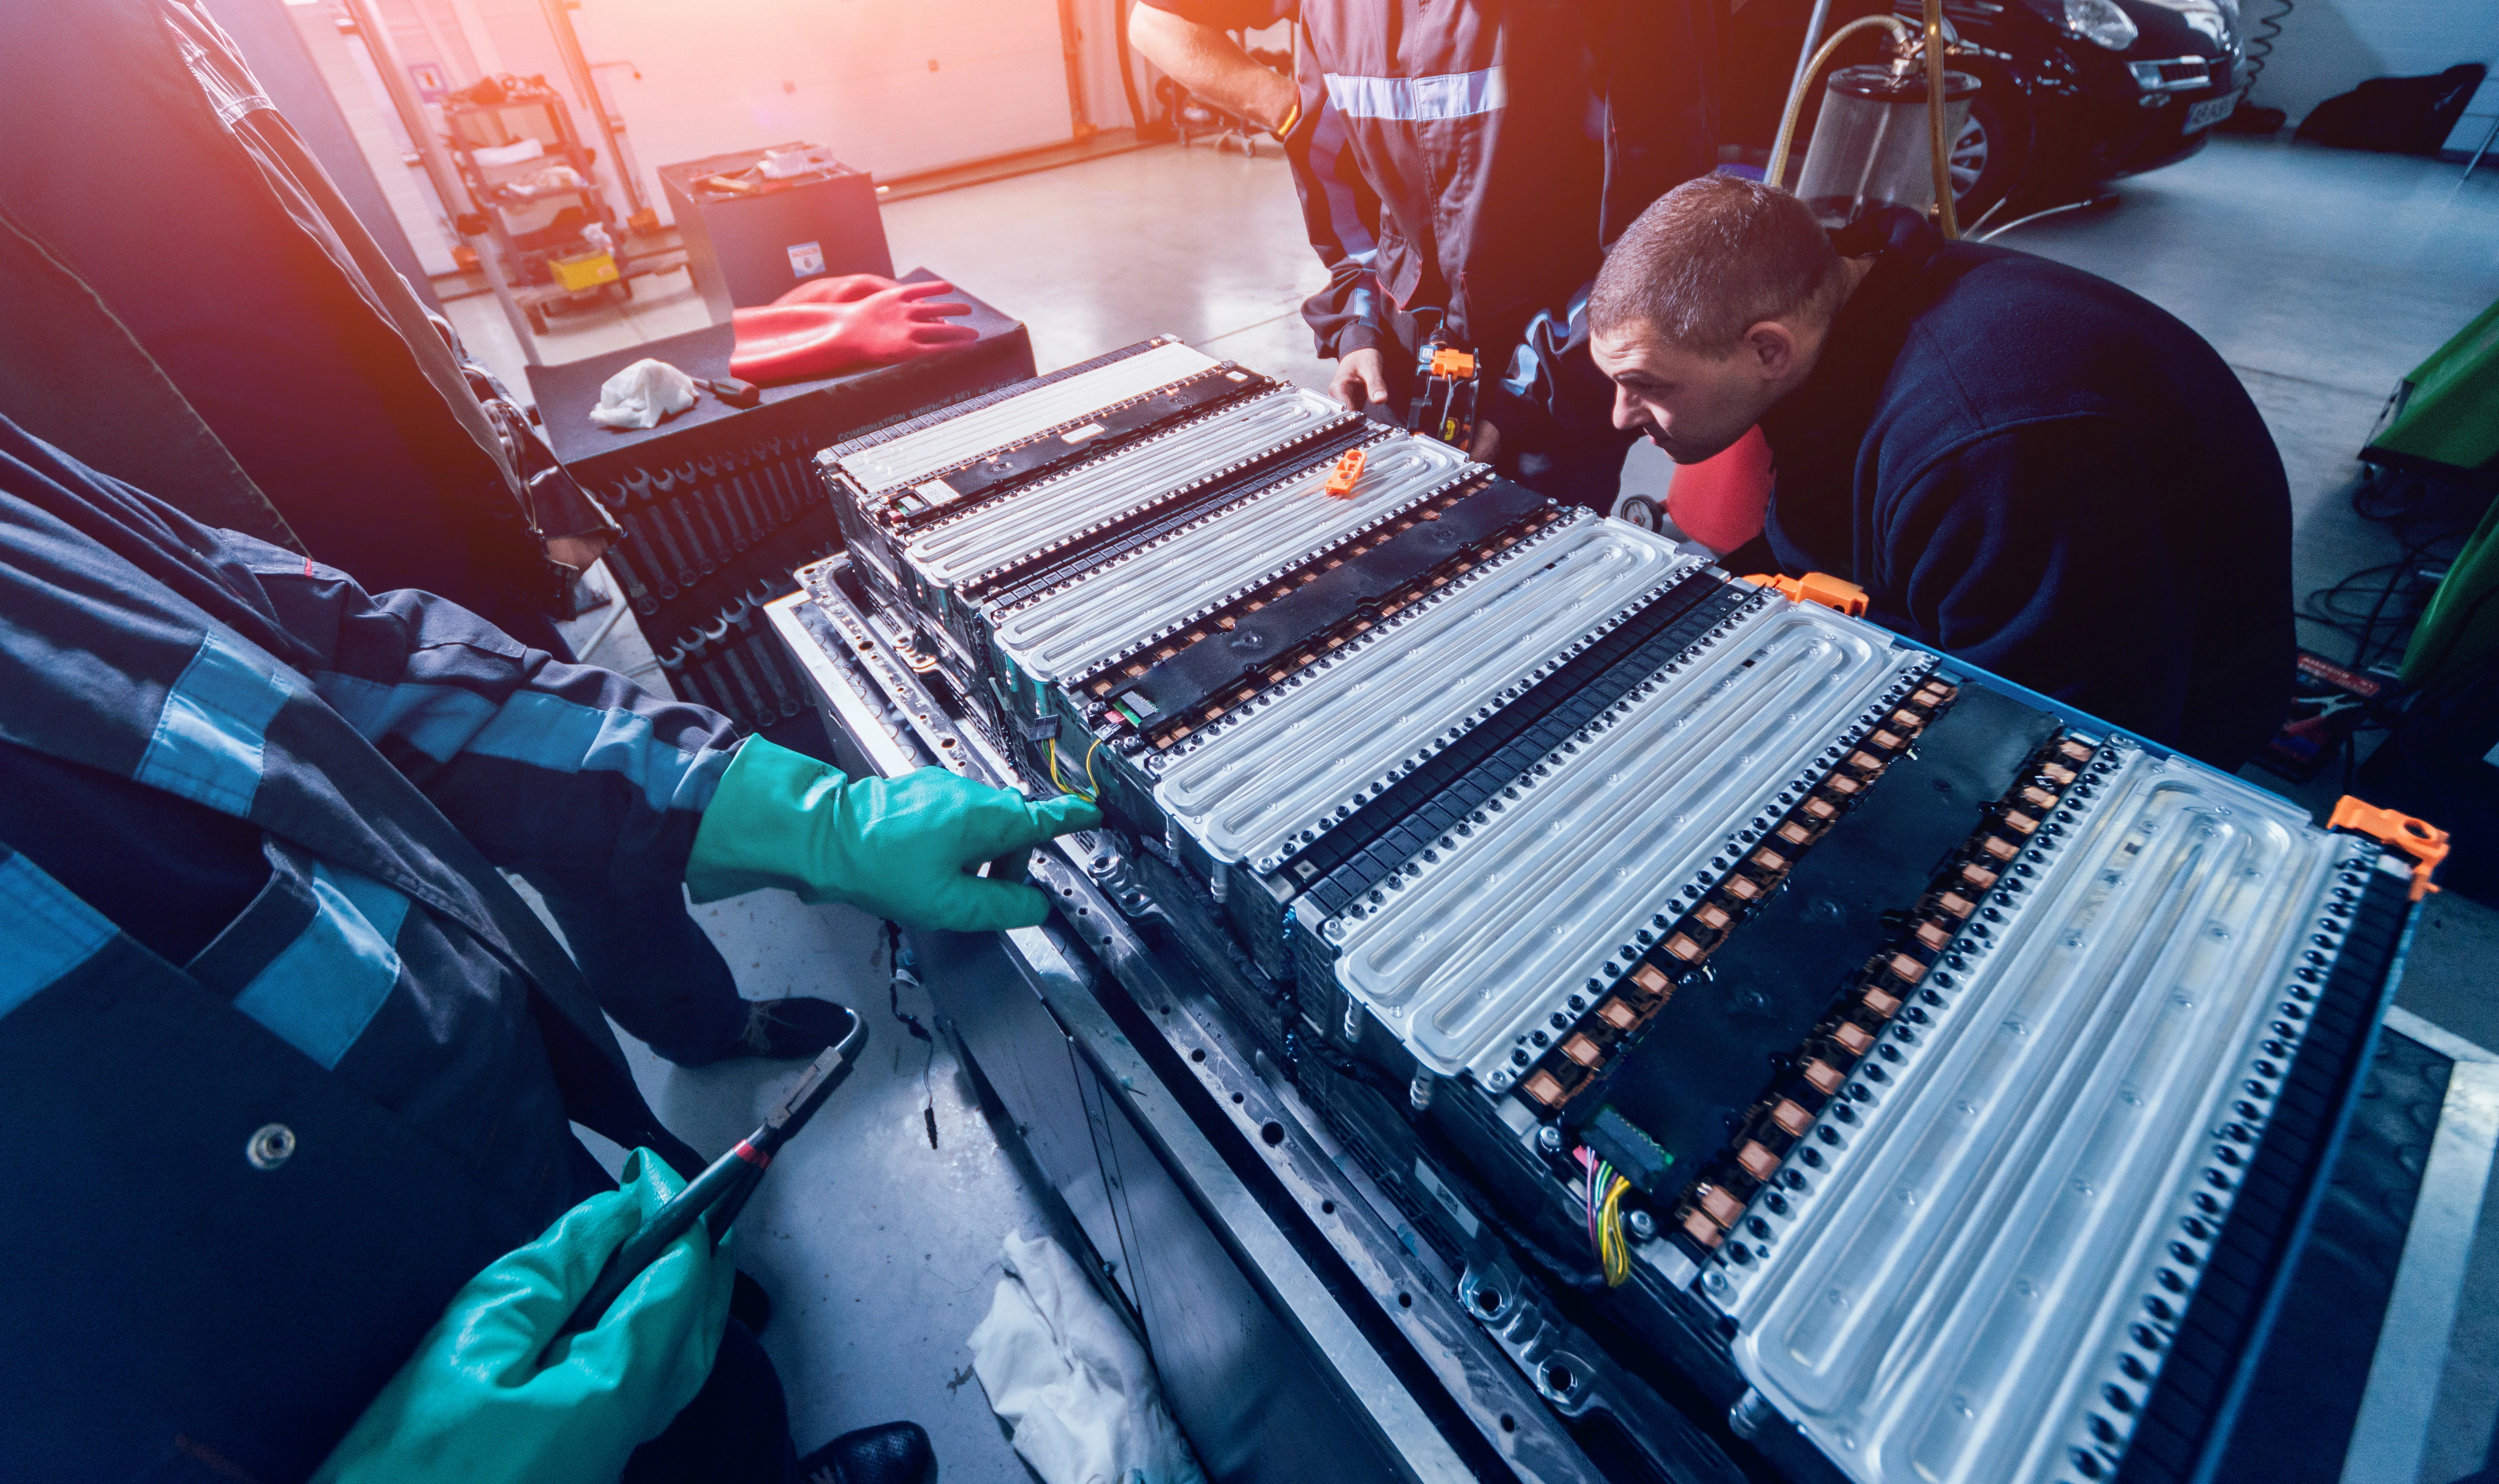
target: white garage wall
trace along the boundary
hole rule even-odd
[[[1074,131],[1057,0],[575,0],[570,15],[586,54],[595,67],[607,103],[621,117],[646,200],[664,209],[655,172],[660,165],[791,140],[823,143],[852,166],[888,177],[1067,141]],[[545,76],[566,97],[588,143],[600,145],[587,105],[570,87],[538,0],[376,0],[405,66],[437,65],[454,89],[496,72]],[[384,99],[362,71],[361,44],[339,33],[337,5],[300,2],[295,16],[421,255],[446,269],[449,252],[419,177],[400,159],[407,146]],[[1119,96],[1108,0],[1073,0],[1080,13],[1098,12],[1099,25],[1087,27],[1084,90],[1099,127],[1122,127],[1129,121]]]
[[[590,61],[630,60],[634,68],[600,68],[600,84],[622,116],[653,198],[659,165],[790,140],[823,143],[852,166],[885,177],[1066,141],[1073,133],[1056,0],[585,0],[573,16]],[[526,0],[475,0],[498,36],[546,35],[536,6]]]
[[[2285,110],[2295,123],[2321,100],[2347,91],[2372,77],[2431,75],[2458,63],[2480,61],[2499,72],[2499,0],[2298,0],[2251,96],[2255,103]],[[2499,81],[2486,81],[2466,117],[2447,144],[2450,149],[2471,149],[2488,129],[2492,113],[2499,113]],[[2271,12],[2276,0],[2242,0],[2250,22]]]

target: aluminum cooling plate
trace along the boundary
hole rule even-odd
[[[1219,361],[1176,340],[1028,391],[838,458],[835,466],[864,493],[872,495],[918,482],[978,455],[1018,442],[1089,413],[1215,368]]]
[[[2375,868],[2376,846],[2318,830],[2298,809],[2232,778],[2117,739],[2101,755],[2113,766],[2054,836],[2042,836],[2022,859],[2037,873],[1981,939],[1966,927],[1929,984],[1928,1022],[1888,1031],[1887,1081],[1851,1105],[1856,1122],[1805,1143],[1821,1162],[1801,1189],[1783,1189],[1784,1213],[1754,1208],[1772,1237],[1712,1257],[1701,1290],[1741,1325],[1734,1354],[1749,1381],[1862,1484],[2004,1484],[2068,1478],[2070,1449],[2093,1447],[2089,1410],[2122,1432],[2136,1414],[2098,1403],[2112,1384],[2141,1403],[2147,1388],[2133,1378],[2162,1363],[2127,1336],[2175,1242],[2190,1245],[2198,1273],[2210,1247],[2180,1225],[2202,1179],[2236,1082],[2250,1076],[2294,952],[2327,940],[2326,893],[2338,870]]]
[[[907,543],[906,557],[932,584],[949,587],[1054,546],[1105,521],[1127,514],[1223,469],[1334,423],[1351,424],[1356,418],[1328,398],[1302,389],[1286,388],[1230,406],[971,510],[924,532]]]
[[[1706,565],[1657,534],[1577,511],[1376,629],[1299,677],[1191,739],[1161,773],[1155,795],[1165,813],[1219,859],[1272,872],[1294,837],[1357,805],[1375,783],[1444,747],[1665,587]]]
[[[1808,603],[1776,602],[1745,610],[1691,659],[1667,667],[1560,752],[1482,826],[1409,867],[1378,906],[1358,904],[1342,917],[1305,924],[1340,950],[1336,977],[1429,1069],[1444,1076],[1469,1072],[1493,1091],[1509,1086],[1508,1052],[1593,977],[1613,978],[1603,966],[1665,911],[1687,880],[1720,874],[1743,832],[1764,830],[1785,807],[1774,796],[1801,786],[1936,662],[1931,656],[1899,647],[1883,631]]]
[[[1351,499],[1331,499],[1321,491],[1331,468],[1322,464],[1251,494],[1146,547],[1127,553],[992,621],[997,644],[1018,665],[1043,680],[1064,683],[1162,635],[1429,498],[1460,477],[1470,468],[1463,454],[1436,440],[1392,435],[1370,447],[1360,483]]]

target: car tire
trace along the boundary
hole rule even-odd
[[[2028,119],[2018,107],[2007,107],[1992,90],[2007,85],[1992,79],[1971,101],[1971,110],[1952,147],[1951,164],[1955,189],[1955,215],[1965,229],[2018,191],[2029,152]]]

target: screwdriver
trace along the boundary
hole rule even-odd
[[[713,1163],[650,1217],[609,1257],[595,1284],[539,1355],[540,1367],[549,1364],[558,1345],[569,1336],[593,1328],[631,1282],[698,1220],[704,1220],[714,1243],[724,1235],[755,1189],[775,1152],[811,1118],[844,1079],[866,1039],[866,1022],[852,1011],[852,1027],[837,1044],[821,1052],[761,1127]]]

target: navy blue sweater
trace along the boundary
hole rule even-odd
[[[1866,589],[1873,621],[2226,769],[2248,760],[2284,717],[2292,669],[2289,506],[2281,460],[2262,420],[2233,372],[2208,343],[2168,313],[2105,279],[2021,252],[1944,240],[1919,216],[1898,210],[1866,219],[1834,239],[1846,255],[1877,254],[1874,267],[1841,309],[1813,372],[1761,422],[1776,460],[1767,537],[1783,568],[1843,575]]]

